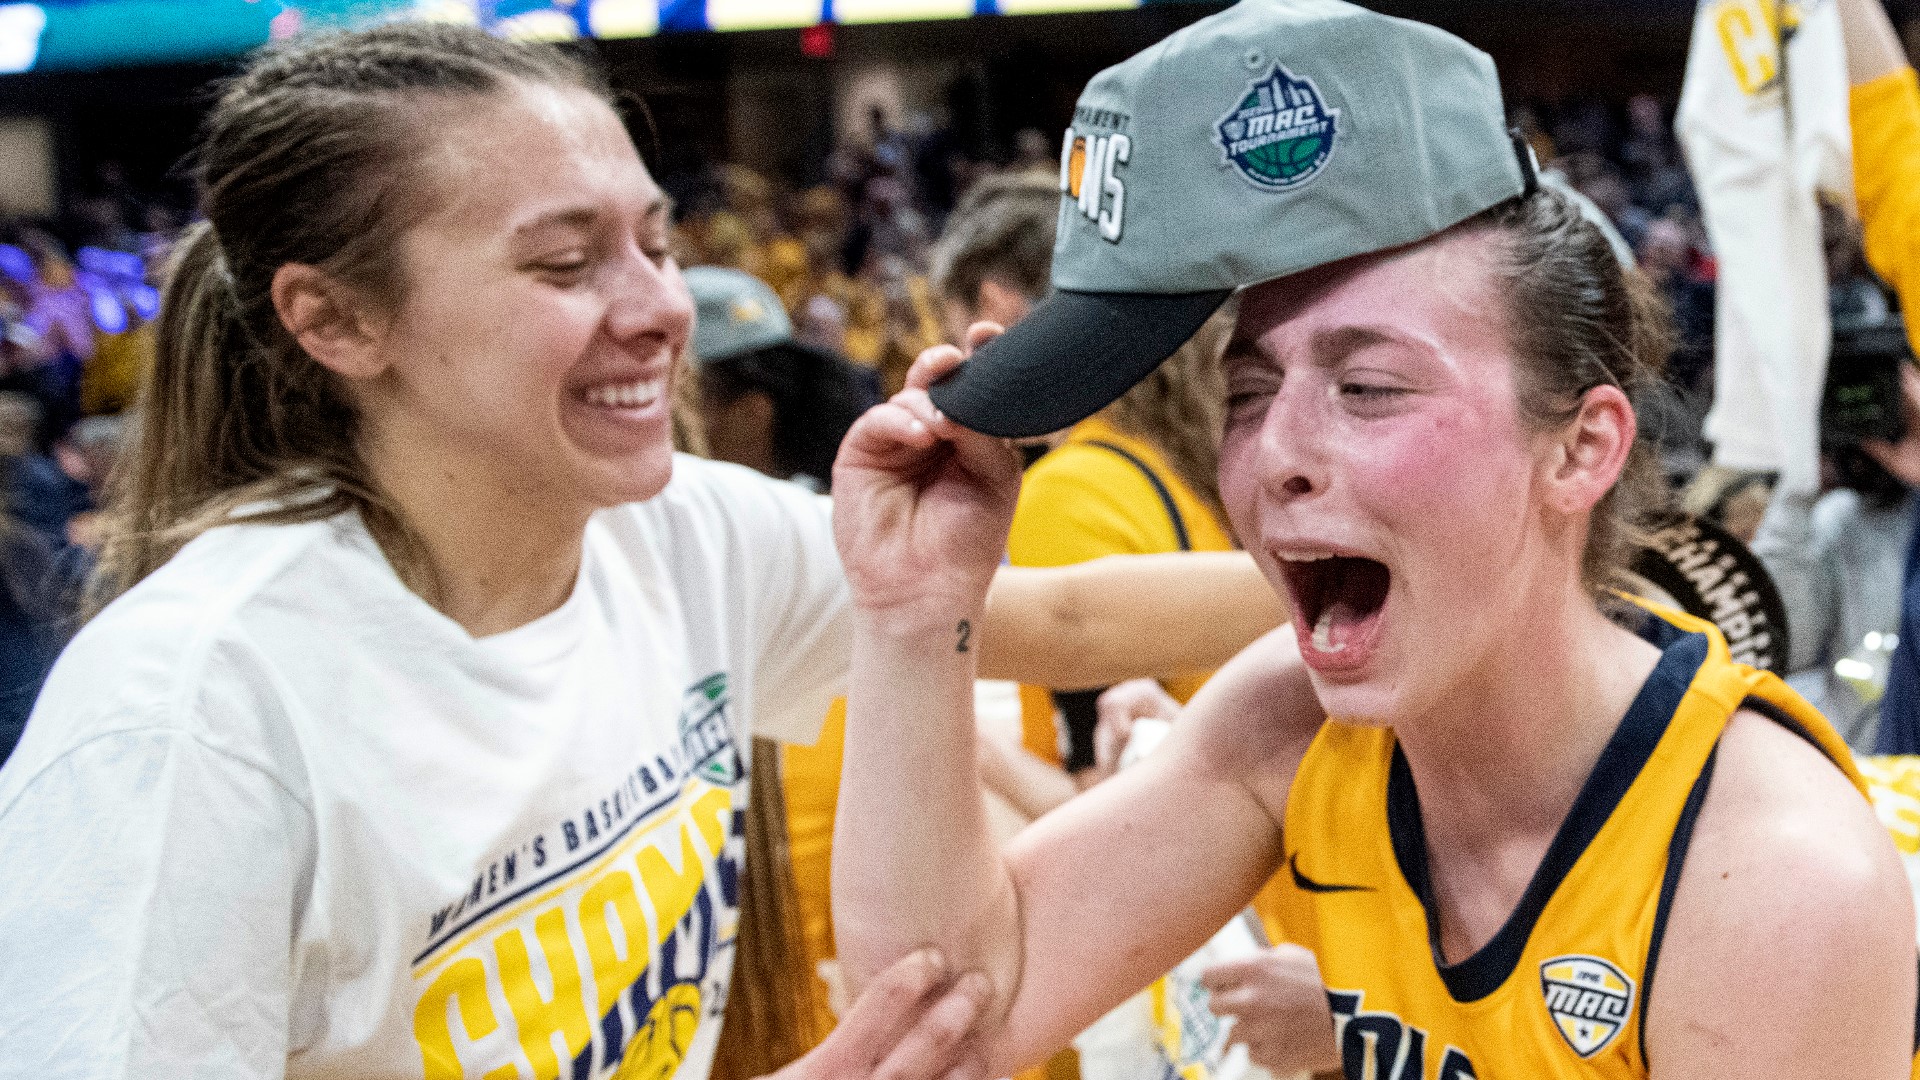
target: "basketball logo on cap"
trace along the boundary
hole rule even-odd
[[[1590,1058],[1608,1045],[1626,1025],[1631,1014],[1635,985],[1616,965],[1593,956],[1571,955],[1546,960],[1541,967],[1542,987],[1546,1009],[1569,1046],[1582,1058]]]
[[[1242,100],[1219,121],[1216,133],[1227,163],[1232,164],[1245,179],[1263,190],[1287,190],[1303,185],[1319,174],[1330,158],[1337,140],[1340,110],[1329,108],[1311,80],[1297,78],[1276,62],[1269,73],[1250,84]]]

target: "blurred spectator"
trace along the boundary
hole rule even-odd
[[[0,765],[5,762],[20,738],[37,696],[65,640],[74,581],[64,574],[54,546],[38,533],[0,510]]]
[[[79,418],[81,370],[96,350],[90,300],[76,279],[73,265],[59,241],[41,230],[24,230],[19,248],[27,254],[25,280],[16,280],[14,286],[23,298],[19,322],[37,343],[12,355],[10,369],[0,375],[0,390],[19,390],[36,398],[42,410],[38,443],[47,448]]]
[[[823,491],[830,485],[833,461],[847,429],[879,399],[874,375],[827,351],[795,341],[789,317],[770,286],[735,269],[696,266],[685,273],[698,310],[693,350],[700,387],[700,407],[710,456]]]
[[[77,507],[66,522],[65,541],[91,551],[98,549],[99,510],[106,505],[107,488],[127,439],[125,415],[101,415],[83,418],[55,445],[53,457],[62,474],[80,497],[72,500]]]
[[[59,499],[73,490],[51,460],[35,452],[37,405],[32,399],[18,393],[0,393],[0,476],[6,480],[5,500],[0,502],[0,763],[4,761],[18,740],[39,690],[70,628],[69,618],[85,561],[66,556],[65,521]]]
[[[1054,182],[1057,178],[1060,160],[1057,140],[1053,139],[1037,128],[1023,128],[1014,135],[1015,156],[1010,165],[1010,171],[1033,174]]]
[[[1823,244],[1827,267],[1830,315],[1835,326],[1874,324],[1884,321],[1893,309],[1886,292],[1867,264],[1863,248],[1861,227],[1839,206],[1823,201],[1821,205]]]
[[[1906,436],[1896,445],[1870,441],[1841,447],[1835,454],[1841,486],[1821,497],[1784,495],[1773,500],[1751,544],[1781,591],[1787,608],[1790,645],[1789,669],[1793,685],[1828,717],[1856,752],[1873,753],[1879,729],[1878,698],[1887,673],[1888,654],[1900,631],[1902,597],[1896,583],[1902,581],[1920,499],[1913,492],[1920,483],[1920,374],[1910,362],[1900,367]]]
[[[57,548],[68,544],[70,522],[78,515],[92,509],[93,502],[85,483],[65,473],[53,456],[39,451],[38,433],[44,425],[39,402],[26,394],[0,391],[0,483],[0,510],[20,525],[32,529]]]
[[[988,321],[1007,327],[1019,322],[1049,289],[1058,196],[1056,182],[1027,175],[1013,174],[983,180],[963,201],[933,253],[931,276],[940,296],[942,329],[948,341],[961,342],[971,321]]]
[[[1691,207],[1695,202],[1691,184],[1673,128],[1672,119],[1663,103],[1652,95],[1640,94],[1630,99],[1627,105],[1628,134],[1619,151],[1619,160],[1624,170],[1632,200],[1639,206],[1656,215],[1664,214],[1676,206]]]
[[[1675,347],[1668,366],[1669,380],[1691,396],[1710,397],[1714,338],[1714,286],[1696,237],[1679,218],[1670,216],[1651,221],[1643,232],[1637,251],[1639,267],[1667,303],[1674,317]]]

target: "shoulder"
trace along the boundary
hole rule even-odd
[[[1136,484],[1143,488],[1150,488],[1150,484],[1135,465],[1124,456],[1092,440],[1078,440],[1065,443],[1046,454],[1028,470],[1026,480],[1045,488],[1104,487],[1114,483]],[[1123,447],[1151,467],[1159,468],[1157,457],[1149,448]]]
[[[1059,447],[1040,460],[1024,475],[1012,529],[1015,562],[1045,565],[1083,560],[1102,554],[1147,552],[1166,549],[1172,543],[1164,506],[1148,478],[1125,458],[1105,448],[1075,441]]]
[[[1709,1065],[1735,1055],[1777,1064],[1758,1075],[1787,1075],[1858,1054],[1859,1068],[1839,1068],[1833,1075],[1872,1075],[1885,1055],[1911,1054],[1914,1025],[1915,930],[1913,896],[1893,845],[1858,788],[1814,745],[1768,718],[1743,709],[1727,725],[1673,903],[1650,1007],[1649,1055],[1668,1066]]]
[[[1279,821],[1297,769],[1325,720],[1291,627],[1282,625],[1250,645],[1216,673],[1186,706],[1176,731],[1186,730],[1196,765],[1210,772],[1237,775]]]
[[[290,525],[238,525],[212,530],[191,542],[169,562],[115,600],[80,630],[55,663],[16,753],[24,768],[50,761],[91,740],[131,731],[173,732],[204,740],[217,749],[268,765],[272,746],[289,742],[264,731],[276,695],[271,642],[263,640],[255,615],[303,628],[301,640],[282,643],[290,650],[306,650],[325,638],[326,629],[314,626],[323,605],[346,603],[365,592],[350,581],[377,552],[353,553],[336,520]]]
[[[1905,889],[1905,879],[1893,844],[1860,790],[1818,747],[1786,727],[1752,710],[1737,711],[1724,730],[1686,872],[1718,865],[1733,889],[1744,871],[1752,885],[1765,880],[1767,893],[1783,902],[1836,905],[1836,909],[1847,909],[1855,900],[1889,884]]]

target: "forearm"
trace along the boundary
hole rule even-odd
[[[1286,609],[1249,556],[1238,551],[1109,557],[1058,569],[1001,568],[989,597],[981,637],[983,676],[1065,688],[1105,686],[1138,677],[1164,678],[1214,670],[1286,618]]]
[[[1848,71],[1851,83],[1856,86],[1871,82],[1907,66],[1907,59],[1898,37],[1880,0],[1837,0],[1845,42]]]
[[[939,948],[956,970],[981,970],[993,983],[995,1008],[1002,1007],[1019,980],[1018,918],[1013,886],[989,829],[975,763],[977,751],[972,704],[975,653],[962,619],[924,619],[905,624],[863,612],[856,616],[849,687],[847,735],[833,855],[834,920],[841,963],[855,989],[902,956],[927,945]]]
[[[1080,790],[1073,777],[1033,755],[1019,745],[1006,745],[989,738],[981,738],[980,745],[981,779],[985,786],[1030,820],[1038,819],[1077,795]]]
[[[1855,83],[1850,94],[1850,119],[1853,132],[1855,190],[1863,228],[1865,253],[1871,266],[1897,292],[1908,311],[1920,303],[1920,91],[1896,44],[1883,40],[1875,51],[1895,54],[1851,71]],[[1879,10],[1866,10],[1886,37],[1892,33]],[[1909,337],[1920,342],[1920,328],[1909,325]],[[1865,7],[1877,6],[1877,0],[1851,0]],[[1850,44],[1858,35],[1850,22],[1848,33]],[[1857,22],[1864,16],[1856,10],[1852,17]]]
[[[1791,631],[1788,671],[1801,671],[1824,660],[1827,650],[1827,629],[1832,623],[1831,592],[1823,587],[1825,577],[1814,548],[1811,514],[1815,496],[1795,493],[1779,493],[1771,503],[1755,535],[1751,549],[1765,566],[1782,598]]]

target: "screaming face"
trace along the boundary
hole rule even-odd
[[[1247,290],[1226,359],[1231,404],[1222,457],[1222,492],[1239,537],[1291,603],[1298,642],[1324,708],[1345,720],[1389,724],[1472,696],[1475,680],[1503,661],[1547,590],[1579,592],[1578,561],[1585,525],[1546,507],[1538,481],[1552,460],[1553,440],[1531,433],[1517,411],[1512,352],[1494,277],[1492,239],[1485,232],[1454,231],[1407,249],[1356,259]]]

